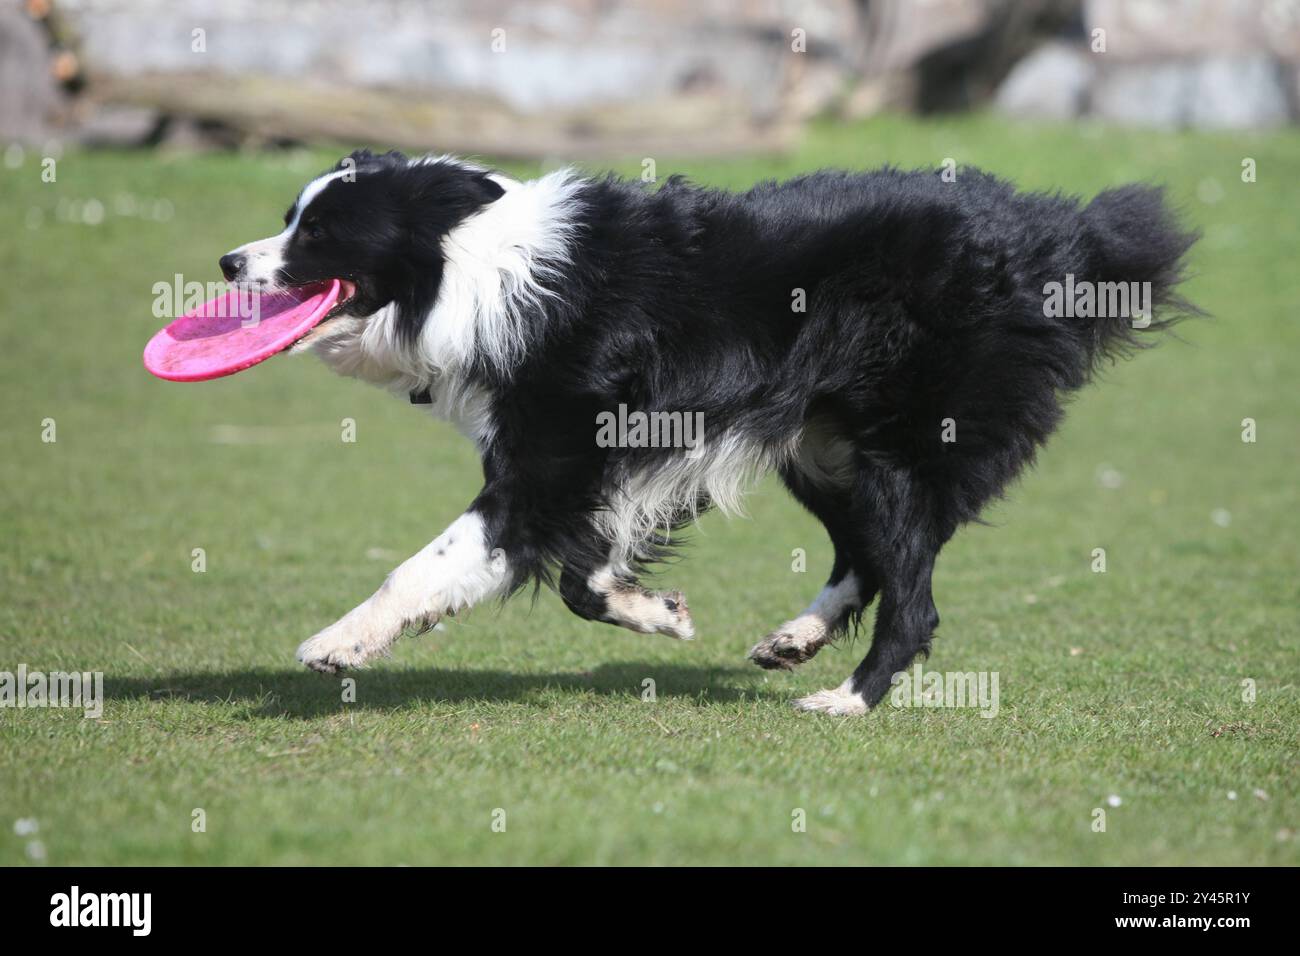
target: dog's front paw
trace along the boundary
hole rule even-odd
[[[853,691],[847,681],[836,689],[824,690],[793,701],[793,706],[800,710],[826,713],[837,716],[864,715],[869,709],[865,700],[860,693]]]
[[[296,654],[297,660],[305,666],[320,673],[333,674],[345,669],[361,667],[369,659],[383,652],[386,646],[380,646],[373,636],[360,631],[344,619],[323,630],[300,645]]]
[[[682,640],[692,640],[695,633],[693,621],[685,596],[681,591],[657,592],[638,587],[622,587],[610,591],[604,595],[607,611],[606,621],[646,634],[656,633],[663,634]]]
[[[653,593],[654,598],[662,603],[666,616],[654,627],[657,632],[682,640],[693,640],[695,632],[693,621],[684,593],[679,591]]]

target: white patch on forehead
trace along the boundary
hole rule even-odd
[[[290,233],[297,228],[302,214],[314,199],[332,182],[350,174],[354,176],[356,172],[355,168],[351,168],[333,172],[320,177],[308,184],[299,195],[295,203],[294,214],[291,221],[285,229],[285,233]]]
[[[444,164],[475,172],[488,172],[487,167],[449,154],[429,155],[414,158],[408,161],[408,165],[413,166]]]

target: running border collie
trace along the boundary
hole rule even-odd
[[[302,189],[278,235],[242,246],[219,260],[226,279],[266,291],[338,278],[346,291],[340,306],[289,350],[314,352],[336,371],[383,386],[454,422],[478,446],[485,486],[459,519],[395,571],[369,599],[298,647],[298,661],[322,673],[356,667],[388,651],[398,637],[533,582],[549,584],[579,617],[686,640],[695,632],[683,594],[645,590],[636,575],[670,553],[673,532],[710,506],[733,512],[753,478],[771,470],[828,531],[836,555],[827,583],[808,607],[755,644],[748,656],[761,667],[791,669],[857,626],[865,608],[879,597],[870,652],[841,686],[796,700],[797,707],[836,714],[863,714],[888,692],[892,676],[928,650],[939,619],[930,591],[933,567],[941,547],[1028,464],[1062,417],[1062,398],[1084,385],[1101,362],[1143,344],[1147,334],[1195,310],[1174,292],[1195,235],[1182,230],[1157,189],[1136,184],[1103,192],[1086,205],[1062,195],[1023,194],[991,175],[967,168],[954,178],[923,171],[821,172],[736,193],[696,187],[676,176],[659,186],[559,171],[525,183],[459,159],[358,151]],[[600,420],[629,410],[702,416],[705,440],[695,448],[596,441]],[[1149,291],[1145,312],[1132,304],[1096,318],[1044,307],[1049,287],[1133,283]]]

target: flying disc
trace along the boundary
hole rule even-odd
[[[286,349],[322,321],[339,299],[343,283],[333,280],[271,293],[254,294],[234,288],[180,317],[155,334],[145,347],[143,361],[146,369],[158,378],[184,382],[208,380],[240,372]]]

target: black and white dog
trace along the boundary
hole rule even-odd
[[[1060,195],[1027,195],[984,173],[826,171],[733,194],[670,179],[660,187],[558,171],[526,183],[449,157],[411,159],[360,151],[305,187],[285,216],[285,230],[220,258],[226,279],[270,290],[338,277],[350,296],[291,350],[312,350],[333,368],[427,403],[477,443],[485,485],[460,519],[392,573],[375,595],[301,645],[297,659],[320,672],[355,667],[387,651],[400,635],[536,580],[555,585],[568,607],[582,617],[689,640],[695,631],[684,596],[642,589],[636,572],[664,557],[671,532],[711,505],[730,512],[753,477],[772,470],[829,532],[836,556],[827,584],[807,608],[754,645],[748,656],[765,668],[792,668],[853,627],[876,595],[880,596],[870,652],[843,685],[797,700],[803,709],[857,715],[877,703],[916,654],[927,652],[939,618],[930,591],[935,558],[946,541],[1019,473],[1062,418],[1061,397],[1085,384],[1100,361],[1141,343],[1138,330],[1159,328],[1191,309],[1173,292],[1193,236],[1181,230],[1155,189],[1134,185],[1104,192],[1086,206]],[[704,425],[703,443],[691,448],[597,441],[598,422],[628,411],[693,415]],[[1047,288],[1146,289],[1146,307],[1048,309]]]

